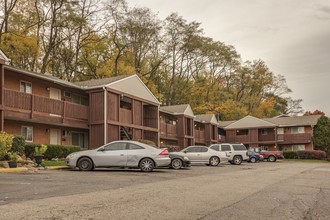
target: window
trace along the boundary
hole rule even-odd
[[[267,135],[268,133],[267,129],[261,129],[261,135]]]
[[[104,147],[105,151],[113,151],[122,150],[126,150],[126,143],[124,142],[116,142],[118,143],[114,143],[107,145]]]
[[[186,152],[189,152],[187,153],[192,152],[199,152],[199,147],[191,147],[187,149],[186,148]]]
[[[305,131],[304,127],[292,127],[291,129],[291,133],[294,134],[300,134],[305,133]]]
[[[144,149],[144,148],[135,144],[129,144],[128,149],[131,150],[135,150]]]
[[[234,150],[237,151],[246,151],[247,150],[245,146],[242,144],[236,144],[232,145]]]
[[[277,134],[284,134],[284,128],[277,128]]]
[[[32,84],[28,82],[22,81],[20,83],[20,92],[22,92],[32,94]]]
[[[64,97],[72,98],[71,97],[71,93],[70,92],[64,91]]]
[[[208,148],[206,147],[200,147],[199,152],[207,152],[208,150]]]
[[[221,145],[221,151],[231,151],[231,149],[230,145]]]
[[[22,126],[21,129],[21,136],[24,137],[27,142],[32,142],[33,140],[33,127]]]
[[[123,108],[128,110],[132,110],[132,99],[125,96],[121,96],[120,99],[120,108]]]
[[[78,104],[84,105],[88,105],[89,101],[88,103],[88,98],[86,97],[75,94],[72,94],[72,102]]]
[[[72,132],[72,145],[80,146],[82,148],[88,148],[88,137],[87,133],[76,132]],[[62,135],[68,135],[69,132],[67,131],[63,131]]]
[[[210,148],[217,151],[219,151],[219,145],[214,145]]]
[[[167,124],[176,125],[176,119],[166,117],[165,119],[165,123]]]
[[[305,145],[292,145],[292,150],[295,151],[305,150]]]
[[[236,131],[236,135],[239,135],[237,136],[242,135],[248,135],[248,133],[249,133],[247,129],[243,129],[245,130],[238,130]]]

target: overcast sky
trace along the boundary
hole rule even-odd
[[[313,111],[317,109],[325,112],[330,117],[330,0],[206,0],[127,0],[130,6],[147,7],[159,15],[159,19],[164,19],[172,12],[176,12],[189,22],[194,21],[200,22],[206,36],[224,42],[229,45],[233,45],[241,56],[243,61],[259,59],[264,60],[270,69],[276,74],[284,75],[288,85],[294,92],[289,95],[295,99],[303,99],[302,106],[305,111]]]

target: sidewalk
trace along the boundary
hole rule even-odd
[[[49,166],[45,167],[31,167],[29,168],[25,167],[9,168],[0,168],[0,173],[15,173],[28,172],[30,170],[35,170],[33,171],[42,170],[56,170],[63,169],[67,169],[70,167],[64,166]]]

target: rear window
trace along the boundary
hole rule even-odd
[[[237,145],[233,145],[234,150],[237,151],[246,151],[247,150],[245,146],[241,144],[240,145],[236,144]]]

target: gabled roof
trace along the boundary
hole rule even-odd
[[[322,115],[309,115],[307,116],[302,116],[284,117],[268,118],[264,118],[264,120],[268,121],[277,125],[280,127],[297,126],[301,126],[312,125],[312,126],[316,125],[318,120],[321,116]]]
[[[225,127],[225,129],[234,129],[251,128],[255,128],[270,127],[274,127],[277,125],[271,122],[260,119],[249,115],[245,117],[237,121],[232,123]]]
[[[81,89],[79,86],[65,80],[63,80],[48,74],[44,74],[32,72],[30,71],[24,70],[17,68],[11,66],[5,65],[4,68],[11,71],[18,72],[25,75],[37,78],[55,83],[63,86],[77,88],[77,89]]]
[[[9,65],[11,60],[7,57],[5,53],[0,49],[0,59],[4,60],[6,65],[7,63]]]
[[[174,115],[184,115],[194,117],[194,114],[189,104],[183,104],[181,105],[163,106],[160,107],[160,111],[166,113],[168,113]]]
[[[107,86],[109,84],[124,78],[129,77],[129,75],[123,75],[121,76],[110,77],[99,79],[94,79],[85,81],[75,82],[74,84],[83,88],[88,89],[95,88],[99,88],[105,86]]]
[[[199,115],[196,115],[194,120],[202,123],[205,123],[218,124],[218,122],[214,114],[203,114]]]
[[[219,121],[218,124],[220,128],[223,128],[237,121]]]

